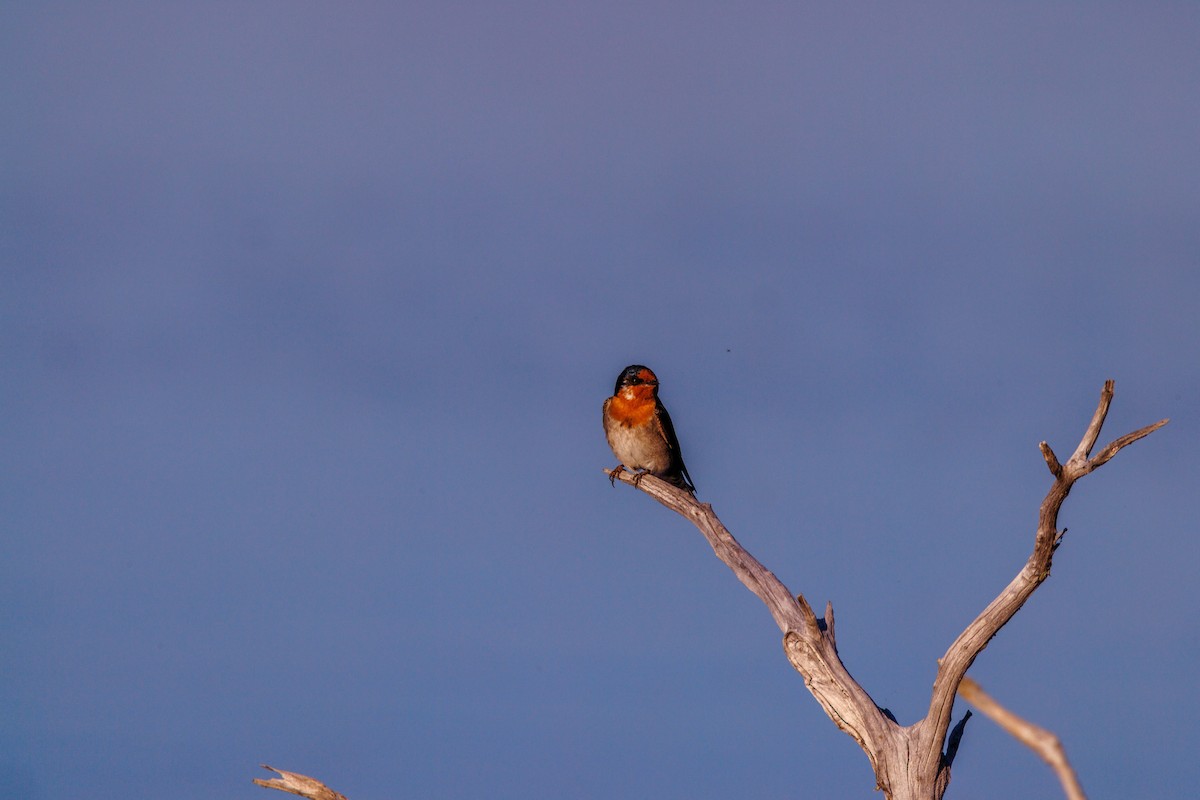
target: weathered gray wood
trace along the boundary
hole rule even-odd
[[[267,780],[255,778],[253,782],[262,787],[274,789],[298,795],[313,800],[348,800],[345,796],[331,789],[320,781],[307,776],[277,769],[264,764],[263,768],[278,774],[279,778]]]
[[[634,486],[696,524],[715,552],[747,588],[762,600],[784,634],[784,653],[831,720],[861,745],[875,772],[878,786],[890,800],[940,800],[946,789],[957,740],[950,746],[947,739],[956,693],[971,663],[1049,575],[1052,557],[1062,537],[1057,528],[1057,516],[1074,482],[1110,460],[1119,450],[1168,423],[1165,419],[1115,440],[1090,458],[1113,397],[1113,381],[1106,382],[1097,408],[1077,448],[1065,464],[1061,464],[1046,442],[1039,445],[1054,481],[1040,507],[1033,551],[1026,564],[998,596],[964,629],[939,661],[927,716],[906,728],[891,720],[851,675],[838,656],[834,633],[832,604],[827,606],[824,619],[820,622],[802,595],[793,595],[778,578],[742,547],[720,521],[710,504],[698,502],[692,495],[650,475],[616,474],[621,481]]]

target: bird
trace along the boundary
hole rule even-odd
[[[620,463],[610,474],[611,482],[625,469],[640,470],[633,480],[636,486],[647,472],[693,494],[697,491],[684,463],[671,418],[658,396],[659,383],[654,371],[636,363],[623,369],[617,378],[613,395],[603,402],[603,425],[608,443]]]

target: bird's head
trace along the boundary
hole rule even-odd
[[[620,374],[617,379],[614,394],[620,394],[624,390],[644,386],[649,387],[651,393],[657,394],[658,380],[653,371],[642,365],[635,365],[627,366]]]

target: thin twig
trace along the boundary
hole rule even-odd
[[[253,779],[254,783],[261,786],[294,794],[313,800],[348,800],[345,796],[331,789],[320,781],[307,776],[277,769],[264,764],[263,768],[278,774],[281,778],[268,780],[262,779]]]
[[[1090,459],[1089,464],[1092,470],[1099,467],[1112,458],[1119,450],[1159,429],[1168,423],[1170,419],[1166,418],[1138,430],[1120,437],[1107,445],[1094,457]]]
[[[1072,455],[1070,461],[1073,462],[1086,460],[1093,448],[1106,418],[1113,396],[1114,381],[1109,378],[1105,383],[1098,406],[1078,446]]]
[[[970,678],[964,678],[959,685],[958,694],[1019,741],[1029,747],[1053,769],[1058,777],[1068,800],[1087,800],[1074,769],[1070,765],[1060,740],[1051,732],[1020,717],[1003,707]]]
[[[1052,475],[1056,478],[1061,477],[1063,468],[1061,464],[1047,442],[1042,441],[1039,446],[1048,467]]]

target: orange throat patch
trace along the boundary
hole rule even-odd
[[[656,403],[652,386],[643,386],[627,387],[611,398],[609,405],[609,416],[618,424],[629,427],[638,427],[648,424],[655,415]]]

